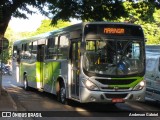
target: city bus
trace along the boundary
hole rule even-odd
[[[144,73],[145,75],[145,40],[143,32],[141,26],[129,23],[96,22],[86,22],[77,24],[68,27],[49,32],[36,36],[21,40],[15,41],[13,47],[13,55],[17,62],[17,81],[23,83],[24,89],[28,90],[29,87],[34,88],[56,95],[59,101],[64,104],[69,100],[73,100],[82,103],[88,103],[92,102],[101,103],[122,103],[128,101],[144,101],[145,91],[146,87],[145,86]]]

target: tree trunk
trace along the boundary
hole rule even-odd
[[[8,26],[9,22],[11,18],[12,17],[8,18],[2,21],[0,21],[0,37],[4,37],[4,35]]]

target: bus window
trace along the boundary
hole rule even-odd
[[[37,57],[37,41],[36,41],[32,43],[33,47],[32,45],[32,59],[36,59]]]
[[[142,59],[143,61],[142,54],[142,49],[140,49],[142,45],[140,41],[122,40],[115,40],[115,41],[111,39],[112,40],[102,40],[98,39],[96,40],[87,40],[86,43],[86,49],[85,56],[84,65],[86,68],[86,70],[97,73],[99,72],[99,73],[116,75],[116,74],[120,75],[125,74],[131,74],[136,73],[143,70],[143,65],[141,61]]]
[[[67,36],[68,35],[63,35],[65,36],[60,36],[60,39],[58,53],[58,59],[68,59],[69,49],[69,40]]]
[[[14,46],[13,49],[13,55],[12,56],[14,61],[17,57],[17,53],[18,49],[17,46]]]
[[[47,42],[47,48],[46,55],[46,59],[52,59],[56,60],[57,54],[58,41],[58,37],[54,37],[56,38],[49,38]]]
[[[22,47],[23,50],[21,56],[22,54],[22,59],[30,59],[31,57],[31,49],[29,47],[29,43],[25,43],[27,44],[23,44]]]

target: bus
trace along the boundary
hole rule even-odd
[[[21,40],[15,41],[13,47],[13,55],[17,62],[17,80],[23,84],[25,90],[31,87],[56,95],[59,101],[64,104],[69,100],[73,100],[82,103],[88,103],[92,102],[101,103],[122,103],[128,101],[144,101],[146,87],[145,86],[144,73],[145,75],[145,40],[143,32],[141,26],[129,23],[95,22],[84,22],[78,24],[72,25],[64,28],[49,32],[36,36]]]

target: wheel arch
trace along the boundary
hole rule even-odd
[[[63,84],[66,89],[65,79],[61,76],[59,76],[56,81],[56,86],[55,84],[56,89],[56,93],[57,95],[60,90],[60,88]]]

